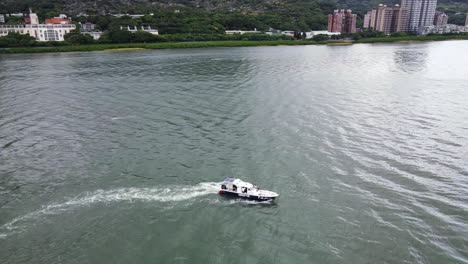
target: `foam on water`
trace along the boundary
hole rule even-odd
[[[122,116],[112,117],[111,120],[121,120],[134,118],[137,116],[133,116],[134,115],[130,116]]]
[[[74,209],[78,207],[90,206],[94,204],[101,203],[132,202],[136,201],[149,202],[176,202],[193,199],[205,195],[217,193],[219,183],[211,182],[205,182],[192,186],[175,186],[147,188],[122,188],[107,190],[97,190],[93,192],[87,192],[79,195],[64,202],[50,204],[42,207],[42,209],[17,217],[0,227],[0,238],[4,238],[13,233],[21,231],[24,227],[23,223],[38,219],[43,216],[57,214]]]

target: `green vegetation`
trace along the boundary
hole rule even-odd
[[[81,34],[77,31],[74,31],[69,33],[64,36],[65,42],[72,45],[79,45],[88,44],[92,44],[94,41],[93,37],[89,35],[85,35]]]
[[[28,35],[10,32],[7,36],[3,37],[0,38],[0,47],[25,47],[32,46],[36,43],[36,39],[35,38]]]
[[[89,0],[2,0],[0,4],[1,13],[27,12],[29,6],[38,14],[40,19],[56,16],[62,12],[72,16],[76,22],[90,21],[98,25],[99,30],[113,30],[118,29],[122,26],[151,26],[158,29],[161,34],[179,34],[183,33],[198,34],[218,34],[227,29],[264,30],[271,28],[282,30],[305,31],[327,29],[327,16],[333,9],[340,8],[351,9],[358,14],[358,27],[362,25],[362,19],[365,13],[382,3],[389,5],[400,3],[400,0],[285,0],[281,1],[261,0],[239,0],[223,1],[211,0],[201,1],[179,0],[164,1],[160,0],[101,0],[97,1]],[[468,10],[468,3],[464,0],[438,0],[438,9],[446,12],[449,16],[449,23],[464,24],[464,15]],[[125,16],[119,18],[108,15],[110,13],[147,14],[142,17],[133,19]],[[7,23],[17,24],[21,18],[9,17]],[[80,18],[80,14],[88,14]]]
[[[194,48],[230,47],[272,46],[285,45],[315,45],[319,44],[336,45],[347,45],[355,43],[378,43],[401,42],[426,41],[459,40],[468,40],[468,34],[460,35],[447,34],[447,35],[412,36],[388,37],[363,38],[356,40],[332,40],[334,39],[325,40],[322,34],[316,41],[304,40],[261,40],[257,41],[251,40],[223,41],[189,42],[173,42],[151,43],[110,44],[73,45],[40,47],[17,47],[4,49],[0,49],[0,54],[23,53],[63,52],[82,52],[86,51],[123,50],[156,49]]]
[[[313,36],[312,40],[315,41],[320,42],[327,41],[331,38],[327,35],[323,34],[319,34],[314,36]]]
[[[275,35],[271,36],[266,34],[236,34],[232,35],[222,34],[177,34],[155,35],[143,31],[139,31],[134,33],[124,30],[111,30],[102,35],[101,39],[98,41],[94,41],[92,37],[88,35],[84,35],[75,31],[65,35],[65,42],[38,42],[33,38],[28,35],[24,35],[15,33],[10,33],[4,37],[0,37],[0,48],[15,47],[51,47],[74,45],[101,44],[117,44],[140,43],[178,42],[211,41],[269,41],[290,40],[294,40],[294,38],[283,35]]]
[[[465,14],[468,13],[468,3],[454,2],[456,3],[443,3],[443,2],[438,4],[438,10],[443,11],[449,16],[448,24],[449,23],[451,24],[464,25],[465,21]]]
[[[143,0],[107,1],[101,0],[98,4],[85,0],[64,1],[60,0],[5,0],[0,2],[0,10],[6,13],[19,12],[27,12],[28,7],[32,7],[34,11],[38,13],[40,19],[56,16],[60,13],[65,13],[72,16],[76,22],[90,21],[98,25],[100,30],[113,30],[118,29],[122,26],[136,26],[147,25],[158,29],[161,34],[177,34],[181,33],[204,34],[211,34],[222,33],[225,29],[266,30],[271,27],[282,30],[307,31],[313,29],[325,29],[327,25],[327,14],[333,10],[334,4],[326,1],[314,0],[299,0],[277,1],[262,0],[258,1],[247,0],[221,1],[208,1],[201,3],[199,7],[195,1],[177,0],[168,5],[167,1],[157,6],[157,1]],[[106,15],[110,13],[148,14],[144,16],[133,19],[127,16],[117,17]],[[79,17],[79,13],[87,13],[88,17]]]
[[[90,45],[68,46],[46,47],[30,47],[18,48],[0,49],[0,54],[19,53],[32,53],[55,52],[67,52],[90,51],[116,50],[135,49],[163,49],[186,48],[197,48],[220,47],[238,47],[261,46],[295,45],[306,45],[317,44],[317,43],[309,41],[279,40],[277,41],[223,41],[201,42],[176,42],[154,43],[144,43],[122,44],[96,44]]]
[[[272,36],[264,34],[227,35],[223,32],[234,29],[265,31],[272,28],[299,32],[327,28],[327,14],[336,8],[351,8],[360,15],[359,22],[365,12],[377,6],[382,0],[336,0],[332,1],[320,0],[287,0],[279,1],[261,0],[205,1],[173,0],[169,2],[161,2],[157,0],[101,0],[97,1],[87,0],[2,0],[0,4],[1,13],[25,12],[31,6],[41,19],[56,16],[60,13],[66,13],[72,16],[75,23],[91,22],[97,24],[97,29],[105,32],[99,41],[93,40],[91,36],[83,35],[78,32],[71,32],[65,36],[65,42],[36,42],[32,37],[11,33],[5,37],[0,38],[0,48],[15,48],[0,51],[3,53],[18,52],[101,50],[109,44],[123,44],[122,48],[133,47],[149,48],[221,46],[246,46],[269,45],[295,45],[324,43],[328,44],[389,42],[402,41],[416,41],[458,39],[466,39],[466,35],[460,36],[432,36],[420,37],[405,33],[394,33],[388,38],[384,33],[369,31],[352,34],[345,34],[337,36],[317,35],[310,41],[293,41],[293,38],[281,35]],[[449,14],[452,23],[464,24],[464,12],[468,12],[468,5],[465,0],[439,0],[439,9]],[[122,26],[138,27],[147,26],[158,29],[161,35],[155,35],[141,31],[134,33],[124,30],[120,30]],[[117,17],[109,15],[109,13],[147,14],[137,18],[127,16]],[[8,17],[7,23],[15,24],[22,22],[20,17]],[[382,3],[391,4],[397,3],[401,0],[387,0]],[[85,12],[88,16],[77,16]],[[304,38],[298,34],[297,39]]]
[[[154,35],[150,33],[141,31],[133,33],[127,31],[115,30],[111,30],[103,35],[99,41],[101,43],[143,43],[166,42],[177,42],[200,41],[220,41],[249,40],[253,41],[292,40],[294,38],[283,35],[276,35],[272,36],[264,34],[242,34],[244,35],[236,34],[232,35],[222,34],[176,34]]]
[[[278,8],[274,11],[256,12],[226,11],[216,11],[218,12],[190,8],[168,9],[161,9],[153,12],[153,15],[148,14],[142,17],[136,18],[131,18],[127,16],[120,17],[92,15],[87,17],[78,17],[74,20],[81,22],[89,21],[98,25],[98,29],[103,30],[115,30],[120,29],[120,26],[150,26],[158,29],[161,34],[179,34],[183,33],[198,34],[217,34],[222,33],[226,30],[238,29],[243,30],[251,30],[256,29],[264,31],[273,28],[282,30],[305,31],[313,29],[325,29],[327,26],[327,14],[334,6],[327,4],[319,4],[312,1],[307,4],[303,4],[303,10],[293,11],[296,7],[289,6],[285,6],[285,10]]]

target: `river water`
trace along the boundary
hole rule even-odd
[[[331,46],[230,48],[0,55],[0,263],[468,263],[468,41],[428,43]],[[229,176],[237,177],[281,194],[277,203],[259,203],[227,199],[217,194],[216,183]]]

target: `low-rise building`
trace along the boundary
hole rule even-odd
[[[420,35],[436,34],[457,33],[468,33],[468,28],[466,27],[452,24],[448,24],[444,26],[433,26],[435,25],[422,27],[419,28],[417,33]]]
[[[18,25],[0,25],[0,37],[6,36],[11,32],[22,34],[27,34],[34,38],[38,41],[64,41],[64,36],[77,28],[74,24],[20,24]]]
[[[29,15],[24,18],[25,25],[26,24],[35,24],[33,25],[39,24],[39,19],[37,15],[38,14],[33,13],[31,9],[30,8],[30,12]]]
[[[57,24],[51,23],[40,24],[37,15],[31,11],[27,18],[25,18],[25,24],[9,25],[0,25],[0,37],[8,35],[11,32],[22,34],[27,34],[34,38],[38,41],[64,41],[64,36],[77,28],[74,24],[65,23],[61,23]]]
[[[439,11],[436,11],[434,18],[434,26],[438,27],[445,26],[447,25],[448,21],[448,15],[443,12]]]
[[[281,34],[287,36],[294,37],[295,35],[295,31],[290,31],[291,30],[287,31],[282,31]]]
[[[55,18],[51,18],[45,19],[45,24],[70,24],[71,20],[67,18],[57,17],[53,17]]]
[[[264,33],[268,35],[281,35],[282,31],[280,30],[272,29],[274,28],[269,28],[269,30],[265,32]]]
[[[5,16],[2,14],[0,14],[0,23],[5,23]]]
[[[94,24],[90,22],[86,22],[82,24],[80,24],[81,26],[81,31],[84,32],[91,32],[96,31],[96,24]]]
[[[257,31],[256,29],[252,31],[235,30],[226,30],[225,33],[229,35],[240,34],[240,35],[245,34],[259,34],[263,32],[259,31]]]
[[[315,31],[305,32],[306,37],[304,38],[309,39],[310,39],[317,35],[329,35],[327,36],[339,35],[342,33],[338,32],[329,32],[325,30],[323,31]]]
[[[159,31],[157,29],[153,29],[149,26],[145,27],[146,26],[141,26],[139,29],[137,26],[133,27],[133,28],[129,26],[125,27],[121,26],[120,29],[123,30],[127,30],[133,33],[137,32],[138,31],[142,31],[150,33],[154,35],[159,35]]]
[[[127,16],[133,19],[144,17],[147,14],[110,14],[113,16],[118,18]],[[149,13],[149,15],[153,16],[155,14],[153,13]]]
[[[103,32],[100,31],[96,29],[96,24],[94,24],[90,22],[80,23],[80,30],[81,34],[85,35],[89,35],[93,37],[94,40],[99,40],[103,33]],[[122,27],[121,28],[122,30]]]

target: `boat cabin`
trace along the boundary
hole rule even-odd
[[[259,188],[250,183],[244,182],[242,180],[233,178],[226,178],[223,182],[221,186],[221,189],[227,191],[239,193],[246,193],[249,191],[256,190]]]

